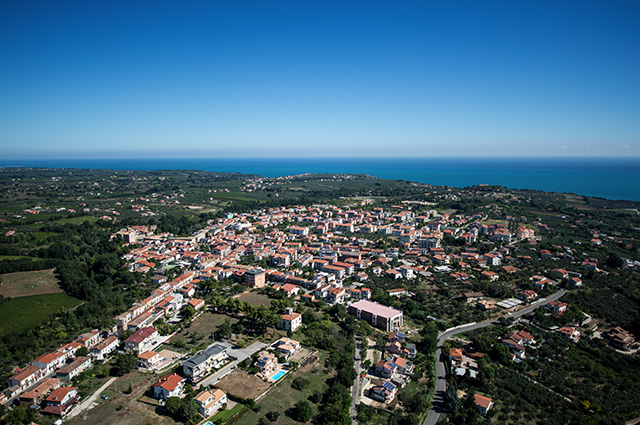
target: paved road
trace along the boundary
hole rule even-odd
[[[361,363],[360,352],[362,344],[362,338],[356,334],[355,339],[355,343],[356,343],[354,359],[355,359],[354,366],[356,372],[356,376],[352,388],[352,401],[350,411],[350,415],[352,419],[352,425],[357,425],[357,404],[359,404],[360,389],[360,385]]]
[[[214,385],[223,377],[235,369],[239,363],[267,346],[265,343],[258,341],[248,347],[242,348],[233,348],[229,350],[229,356],[235,359],[234,361],[228,364],[212,375],[206,378],[198,384],[203,386]]]
[[[89,397],[77,406],[71,411],[67,417],[68,419],[72,418],[89,409],[93,407],[98,397],[102,394],[105,389],[109,386],[118,378],[112,377]]]
[[[498,324],[499,320],[488,320],[483,322],[464,325],[450,329],[439,335],[437,343],[438,347],[435,354],[436,362],[436,374],[437,376],[436,389],[432,402],[432,407],[423,425],[435,425],[444,409],[443,402],[443,398],[446,392],[446,357],[441,350],[446,340],[460,333]],[[558,299],[566,293],[566,290],[562,289],[545,299],[543,299],[505,317],[509,318],[517,318],[530,313],[538,308]]]

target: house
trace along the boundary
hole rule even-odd
[[[45,375],[44,370],[34,365],[29,365],[22,369],[18,369],[14,375],[8,379],[8,387],[16,387],[20,390],[23,390],[29,387],[39,380],[41,377]]]
[[[412,362],[402,357],[398,356],[397,356],[394,361],[397,367],[397,372],[402,373],[400,374],[408,375],[412,374],[414,370],[414,366]]]
[[[405,351],[407,352],[407,356],[410,358],[411,358],[415,357],[416,353],[417,353],[415,344],[413,343],[407,343],[405,347]]]
[[[584,284],[583,283],[580,277],[571,277],[568,279],[568,283],[574,287],[580,287]]]
[[[516,297],[525,301],[529,302],[534,300],[538,298],[538,294],[535,291],[531,290],[526,290],[516,294]]]
[[[325,298],[328,303],[333,304],[340,304],[344,303],[348,293],[345,288],[331,288],[328,292]]]
[[[258,368],[260,373],[264,378],[269,377],[274,374],[278,366],[277,358],[273,353],[262,351],[258,356],[255,362],[255,366]]]
[[[60,380],[55,378],[45,378],[41,383],[31,390],[24,393],[19,396],[19,401],[21,405],[32,406],[38,406],[46,395],[52,390],[60,387]]]
[[[285,337],[281,338],[272,345],[275,349],[285,355],[285,358],[288,359],[295,354],[300,351],[302,347],[299,342]]]
[[[377,375],[383,378],[389,379],[393,377],[396,371],[397,367],[398,366],[394,363],[386,360],[382,360],[374,366],[374,370]]]
[[[189,300],[188,305],[189,305],[194,308],[194,309],[196,312],[204,308],[205,306],[205,301],[201,299],[193,298]]]
[[[88,348],[90,348],[97,344],[101,340],[99,330],[95,330],[90,332],[80,335],[75,341]]]
[[[287,297],[289,297],[294,296],[298,294],[300,290],[300,287],[296,285],[288,283],[285,283],[281,288],[285,293]]]
[[[70,382],[73,378],[77,376],[91,367],[92,363],[91,357],[76,357],[72,362],[61,368],[56,372],[56,376],[61,382],[66,383]]]
[[[67,357],[65,354],[56,352],[45,354],[35,359],[31,364],[43,370],[43,375],[47,375],[61,367],[65,362]]]
[[[224,405],[228,402],[227,395],[222,389],[214,389],[212,390],[204,391],[200,393],[193,398],[198,404],[198,411],[203,417],[207,418],[215,414]]]
[[[115,350],[118,346],[118,336],[110,336],[104,340],[94,346],[89,350],[89,354],[96,360],[105,360],[106,356]]]
[[[285,314],[281,316],[281,318],[277,324],[277,328],[288,331],[295,332],[302,324],[302,314],[295,312],[290,308],[288,308]]]
[[[403,333],[397,331],[393,331],[391,332],[390,332],[387,338],[387,342],[397,342],[401,343],[401,344],[405,342],[405,337]]]
[[[387,290],[388,295],[391,296],[401,297],[402,296],[406,296],[409,294],[408,293],[405,289],[401,288],[396,288],[398,289],[393,289]]]
[[[170,397],[177,396],[182,392],[184,384],[185,379],[175,373],[171,373],[164,376],[160,378],[158,382],[152,386],[153,392],[153,397],[157,399],[165,400]]]
[[[193,356],[182,363],[183,374],[192,382],[196,382],[205,376],[214,369],[219,369],[228,357],[229,346],[218,343],[214,343],[206,349],[200,351]]]
[[[548,303],[546,306],[547,310],[552,312],[555,313],[561,314],[565,312],[567,310],[568,304],[564,302],[561,303],[556,301],[555,301]]]
[[[480,292],[468,292],[463,294],[462,299],[466,301],[464,302],[470,303],[481,299],[485,296]]]
[[[137,363],[138,367],[149,369],[152,369],[160,363],[161,363],[162,359],[157,352],[153,351],[147,351],[142,353],[137,356]]]
[[[574,328],[566,326],[565,326],[558,329],[557,328],[557,332],[565,338],[570,340],[576,343],[579,341],[580,337],[580,333]]]
[[[474,402],[476,406],[476,407],[482,416],[486,415],[493,405],[492,399],[486,397],[479,394],[474,394]]]
[[[145,327],[140,329],[133,334],[125,341],[124,346],[125,351],[135,351],[139,353],[145,352],[150,350],[157,342],[158,336],[158,330],[154,327]]]
[[[635,344],[635,337],[631,333],[620,327],[615,327],[605,332],[602,333],[602,336],[608,340],[610,344],[617,348],[624,350],[628,350],[632,349]]]
[[[356,316],[357,319],[365,320],[373,326],[387,331],[396,330],[403,326],[403,312],[390,307],[367,300],[361,300],[348,306],[348,312]]]
[[[382,402],[387,403],[391,402],[395,397],[397,391],[397,387],[392,383],[388,381],[379,380],[370,390],[369,395],[372,399]]]
[[[67,415],[73,406],[78,403],[79,399],[78,391],[76,387],[61,387],[53,390],[51,393],[45,400],[46,405],[42,411],[44,413],[50,414],[63,417]]]
[[[462,349],[458,348],[450,348],[449,353],[449,360],[452,366],[452,368],[454,364],[461,363],[462,361],[463,354]]]

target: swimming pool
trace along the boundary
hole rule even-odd
[[[281,370],[271,376],[271,379],[274,381],[276,381],[282,377],[286,372],[285,370]]]

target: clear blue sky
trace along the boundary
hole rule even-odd
[[[284,1],[69,1],[1,1],[0,12],[0,156],[5,158],[262,156],[383,156],[640,155],[640,1],[546,1],[538,0],[402,2],[306,0]]]

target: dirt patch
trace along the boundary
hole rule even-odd
[[[314,365],[317,361],[319,357],[315,354],[313,354],[306,359],[299,365],[298,370],[302,372],[307,372],[313,369]]]
[[[34,295],[57,293],[63,292],[59,285],[58,280],[54,274],[54,269],[43,270],[24,272],[7,273],[2,275],[3,282],[0,286],[0,293],[4,296],[13,298]]]
[[[229,393],[235,396],[245,398],[255,398],[268,389],[270,385],[254,375],[251,375],[239,369],[236,369],[218,382],[216,386]]]

